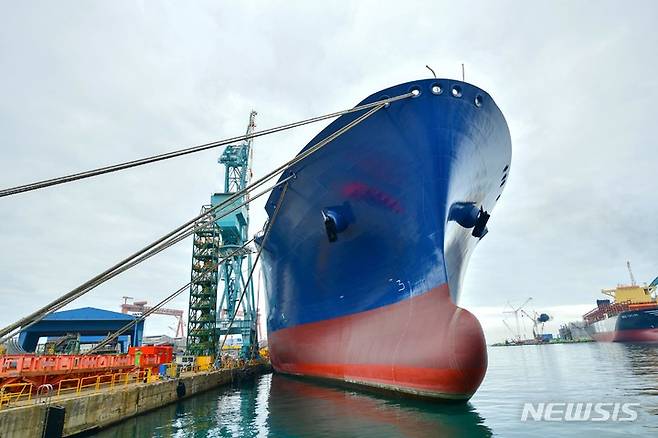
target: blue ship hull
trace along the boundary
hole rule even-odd
[[[486,369],[486,349],[481,327],[471,314],[457,306],[461,284],[469,255],[485,232],[486,221],[505,185],[511,158],[511,140],[503,115],[487,93],[467,83],[452,80],[436,79],[410,82],[382,90],[361,101],[361,105],[418,90],[420,95],[394,102],[287,171],[282,178],[294,173],[263,250],[263,267],[268,305],[267,328],[272,363],[278,372],[330,378],[433,397],[469,398],[479,385]],[[317,143],[362,114],[343,115],[318,134],[305,149]],[[278,188],[268,199],[266,209],[271,218],[282,191]]]
[[[628,310],[587,325],[586,329],[589,335],[595,340],[599,342],[618,342],[641,343],[647,343],[658,344],[658,307],[655,306],[647,309],[637,310]]]

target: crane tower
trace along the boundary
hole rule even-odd
[[[193,249],[193,282],[190,292],[190,300],[188,334],[188,350],[190,354],[215,356],[223,336],[240,334],[242,338],[241,357],[247,359],[254,357],[258,350],[257,325],[254,291],[252,283],[245,285],[246,274],[252,267],[251,251],[244,245],[248,241],[249,213],[248,205],[240,206],[247,200],[246,195],[242,195],[217,211],[217,215],[227,214],[222,218],[208,222],[195,233]],[[211,205],[202,207],[207,209],[221,204],[248,185],[251,175],[252,138],[241,144],[227,146],[217,161],[224,165],[224,191],[211,195]],[[255,127],[256,111],[251,111],[246,134],[252,133]],[[218,290],[221,284],[223,291],[218,301]],[[194,284],[199,277],[199,285]]]

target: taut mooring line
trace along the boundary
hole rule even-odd
[[[281,195],[280,195],[271,219],[267,223],[257,254],[242,291],[234,312],[227,328],[226,333],[217,353],[217,356],[221,357],[222,351],[238,312],[238,310],[242,302],[246,292],[251,282],[257,265],[272,227],[278,215],[279,210],[288,189],[288,183],[286,183],[283,188]],[[257,320],[255,324],[259,324]]]
[[[109,335],[93,348],[82,355],[92,354],[100,349],[112,341],[116,339],[135,325],[142,321],[159,309],[178,296],[193,284],[193,282],[202,277],[208,271],[204,271],[203,273],[196,276],[189,282],[168,296],[138,317],[128,323],[115,332]],[[246,242],[240,247],[235,250],[228,255],[220,259],[216,264],[219,265],[244,249],[256,239],[254,237]]]
[[[208,143],[139,159],[82,172],[8,188],[0,190],[0,198],[16,194],[35,190],[92,177],[173,158],[185,155],[203,151],[241,141],[266,135],[302,126],[335,117],[376,107],[383,104],[387,104],[413,96],[412,92],[401,95],[384,99],[352,108],[284,125],[231,138]]]
[[[149,257],[143,257],[151,253],[155,254],[159,248],[169,247],[168,243],[178,239],[191,226],[195,228],[194,224],[223,208],[228,206],[236,200],[260,186],[275,176],[280,174],[319,150],[332,141],[362,122],[381,109],[387,106],[386,102],[379,104],[329,135],[314,145],[238,192],[236,192],[219,204],[200,214],[151,243],[79,286],[38,310],[14,323],[0,330],[0,343],[4,341],[18,329],[32,325],[54,311],[82,296],[100,284],[127,269],[136,265],[136,259],[142,261]],[[295,174],[291,174],[264,191],[259,193],[258,196],[282,184],[288,184],[289,180],[295,178]],[[402,96],[413,96],[412,92]],[[226,215],[231,211],[221,213]],[[256,198],[252,197],[247,203]],[[391,99],[400,99],[400,96]]]

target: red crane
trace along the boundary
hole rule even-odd
[[[130,313],[136,313],[141,314],[152,309],[152,307],[147,305],[147,301],[134,301],[131,303],[127,302],[134,299],[132,297],[124,296],[124,301],[121,307],[121,312],[125,314]],[[154,314],[167,315],[176,317],[178,321],[176,332],[176,337],[180,338],[185,336],[184,329],[184,322],[183,318],[184,314],[184,310],[176,309],[161,308],[153,312]]]

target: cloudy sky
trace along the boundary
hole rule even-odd
[[[501,312],[507,301],[518,304],[532,295],[531,309],[553,313],[558,323],[577,318],[599,297],[599,289],[627,281],[626,260],[631,260],[637,279],[648,282],[658,275],[658,192],[656,188],[658,161],[657,5],[652,1],[476,2],[215,2],[0,2],[0,189],[11,186],[242,134],[251,108],[257,109],[259,130],[352,106],[370,93],[394,84],[428,76],[425,64],[431,65],[440,77],[459,78],[461,62],[466,65],[466,80],[489,91],[506,116],[513,139],[513,165],[507,188],[489,223],[490,232],[472,257],[460,304],[480,316],[490,342],[508,337]],[[4,326],[81,283],[191,217],[223,183],[217,149],[200,154],[49,189],[0,199],[0,325]],[[124,295],[154,302],[190,280],[191,241],[187,241],[91,292],[72,307],[88,305],[117,310]],[[324,125],[318,125],[255,140],[254,171],[257,176],[288,159]],[[147,334],[169,332],[176,322],[163,316],[147,322]],[[252,208],[253,230],[260,228],[265,217],[260,202]],[[187,308],[187,295],[183,295],[171,307]]]

